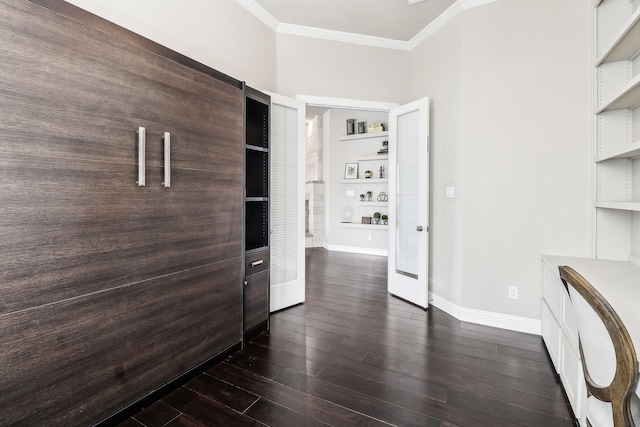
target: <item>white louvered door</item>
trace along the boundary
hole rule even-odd
[[[388,287],[389,293],[426,309],[428,305],[428,296],[429,188],[429,157],[428,148],[429,126],[429,99],[425,98],[391,110],[389,116],[389,232]]]
[[[270,312],[276,311],[305,301],[305,256],[304,233],[304,196],[305,104],[299,101],[271,93],[271,141],[270,156],[271,160],[270,183],[270,222],[271,226],[270,245]]]

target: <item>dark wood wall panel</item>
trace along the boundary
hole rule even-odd
[[[50,12],[49,19],[42,19],[42,7],[23,1],[0,1],[0,38],[2,45],[0,52],[0,101],[3,144],[0,153],[38,155],[132,163],[136,162],[135,130],[140,126],[148,128],[149,139],[153,144],[148,152],[147,164],[160,166],[162,162],[160,138],[165,131],[174,133],[176,139],[173,150],[173,167],[194,167],[194,161],[199,167],[220,170],[235,164],[226,157],[242,154],[234,148],[242,133],[242,116],[236,113],[242,106],[242,91],[205,75]]]
[[[0,302],[0,313],[7,313],[147,279],[157,276],[242,255],[242,234],[241,175],[185,169],[175,169],[172,188],[161,188],[161,168],[149,168],[149,187],[136,187],[134,169],[128,165],[74,160],[0,156],[0,217],[2,221],[0,245],[0,276],[3,293]]]
[[[186,371],[242,340],[243,91],[238,88],[102,31],[26,0],[0,0],[0,205],[0,425],[90,425],[128,405]],[[146,187],[137,187],[137,144],[135,130],[140,126],[147,128]],[[172,132],[172,187],[163,189],[163,132]],[[97,25],[107,30],[114,25]]]
[[[236,268],[242,258],[233,258],[219,263],[145,282],[119,288],[0,317],[0,359],[3,363],[3,379],[0,385],[1,424],[6,425],[25,423],[22,417],[37,408],[37,412],[30,415],[28,425],[86,425],[104,418],[129,402],[132,396],[142,397],[155,387],[173,378],[201,361],[202,354],[215,354],[238,341],[240,313],[236,308],[241,304],[240,292],[229,293],[226,288],[231,283],[237,283],[241,278]],[[220,316],[225,312],[234,314],[230,316]],[[149,364],[150,357],[156,362]],[[61,401],[70,403],[61,406]]]

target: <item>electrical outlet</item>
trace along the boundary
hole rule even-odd
[[[455,196],[455,187],[451,186],[447,186],[446,189],[446,197],[449,198],[454,198]]]
[[[368,236],[368,240],[371,241],[372,241],[372,235],[369,234]]]
[[[508,298],[513,299],[518,299],[518,287],[516,286],[509,286],[508,289]]]

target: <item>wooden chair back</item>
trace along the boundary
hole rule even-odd
[[[568,291],[577,317],[580,352],[588,395],[604,402],[611,402],[614,427],[635,427],[631,411],[631,402],[638,379],[638,362],[635,350],[627,329],[609,303],[584,277],[568,266],[559,266],[560,276]]]

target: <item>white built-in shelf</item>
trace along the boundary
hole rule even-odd
[[[640,8],[638,8],[618,33],[611,44],[597,60],[596,66],[606,63],[627,60],[632,60],[638,55],[638,40],[640,40]]]
[[[368,139],[382,137],[388,137],[388,133],[389,132],[386,131],[382,132],[372,132],[359,134],[349,135],[342,136],[337,139],[340,141],[348,141],[364,139]]]
[[[359,161],[369,161],[384,160],[388,160],[388,154],[384,155],[366,156],[364,156],[361,157],[355,160]]]
[[[636,202],[618,201],[619,202],[611,201],[595,201],[595,208],[600,208],[620,210],[633,211],[640,212],[640,202]]]
[[[349,228],[372,229],[388,230],[388,225],[376,224],[371,224],[351,223],[340,223],[341,228],[342,227]]]
[[[369,206],[373,207],[388,206],[388,202],[383,202],[373,201],[369,202],[365,201],[360,201],[357,203],[361,206]]]
[[[612,159],[621,159],[628,158],[626,159],[636,158],[640,157],[640,141],[637,141],[612,150],[595,157],[595,163],[600,162]]]
[[[632,109],[640,105],[640,74],[638,74],[629,82],[619,94],[599,108],[596,112],[596,114],[611,110],[628,109]]]
[[[388,179],[386,178],[373,178],[365,179],[367,178],[364,178],[360,179],[342,179],[339,183],[346,184],[357,184],[368,183],[372,184],[383,183],[388,183]]]

